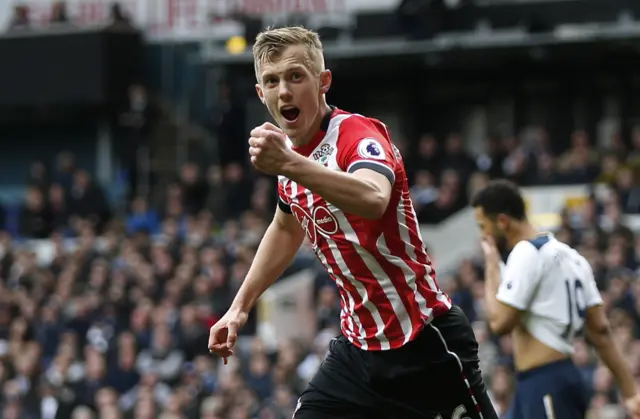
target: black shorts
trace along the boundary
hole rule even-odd
[[[498,418],[487,395],[479,368],[478,347],[471,325],[461,309],[454,306],[449,312],[432,321],[415,340],[398,349],[383,351],[362,351],[342,336],[331,341],[329,353],[307,388],[300,397],[294,419],[494,419]]]

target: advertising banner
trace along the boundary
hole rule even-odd
[[[331,16],[339,17],[357,12],[391,10],[397,6],[397,0],[119,0],[120,4],[135,25],[144,30],[149,39],[159,41],[178,41],[223,39],[243,33],[243,26],[235,17],[239,15],[247,15],[260,18],[268,24],[279,17],[291,15],[307,15],[315,18]],[[29,10],[29,17],[33,27],[45,27],[49,25],[52,13],[52,7],[56,0],[5,0],[0,3],[0,29],[9,29],[15,6],[26,6]],[[111,0],[66,0],[69,19],[78,26],[91,26],[107,23],[110,18]]]

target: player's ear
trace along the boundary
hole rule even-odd
[[[258,82],[255,86],[257,94],[262,103],[265,104],[265,100],[263,91],[260,84]]]
[[[321,94],[327,94],[331,86],[332,80],[332,74],[330,70],[323,70],[320,74],[320,90]]]
[[[496,225],[499,229],[503,231],[507,231],[509,227],[510,220],[508,216],[504,214],[498,214],[496,218]]]

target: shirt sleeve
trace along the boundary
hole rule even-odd
[[[337,145],[337,163],[342,170],[348,173],[352,173],[360,169],[369,169],[384,175],[393,185],[395,182],[395,173],[397,164],[397,158],[386,126],[378,121],[370,120],[363,117],[354,115],[342,122]]]
[[[282,211],[288,214],[292,214],[292,212],[288,198],[287,198],[285,193],[285,189],[283,185],[283,182],[279,179],[277,184],[278,188],[277,190],[278,192],[278,208]]]
[[[585,270],[584,278],[583,280],[584,284],[583,288],[586,308],[597,306],[603,304],[603,300],[596,283],[594,275],[593,270],[588,261],[585,260],[579,264]]]
[[[541,278],[540,271],[540,253],[532,244],[527,241],[522,241],[515,246],[509,256],[502,272],[502,278],[496,298],[502,303],[520,310],[526,310],[529,306]]]

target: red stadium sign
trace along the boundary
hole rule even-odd
[[[347,13],[351,13],[364,10],[387,10],[396,6],[396,0],[120,0],[119,2],[135,24],[145,30],[151,39],[172,40],[224,39],[242,32],[243,26],[232,17],[238,14],[262,16],[267,24],[273,24],[269,19],[278,18],[292,14],[319,17],[343,16]],[[103,24],[109,21],[112,0],[67,0],[67,14],[74,25],[89,26]],[[0,28],[10,26],[16,5],[28,7],[31,25],[37,27],[45,27],[50,24],[53,6],[57,0],[9,0],[0,2]]]

